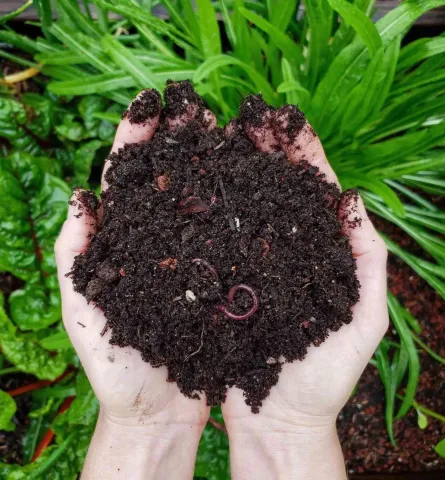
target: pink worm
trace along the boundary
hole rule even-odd
[[[247,292],[251,296],[253,304],[249,311],[242,315],[237,315],[231,312],[223,305],[217,305],[216,309],[221,312],[229,318],[235,320],[245,320],[249,318],[257,311],[259,303],[258,298],[253,290],[250,286],[244,284],[240,284],[232,287],[229,291],[227,298],[230,303],[233,303],[235,293],[239,290],[243,290]]]

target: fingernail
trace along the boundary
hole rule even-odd
[[[239,118],[243,125],[247,124],[254,127],[260,127],[264,125],[267,121],[270,121],[270,113],[274,111],[274,108],[268,105],[264,100],[261,94],[256,95],[248,95],[245,99],[241,105],[239,109]]]
[[[165,111],[167,118],[176,118],[187,113],[189,105],[196,105],[198,110],[202,110],[204,107],[204,103],[201,97],[195,91],[190,81],[187,80],[179,82],[175,82],[170,80],[171,81],[167,81],[167,85],[164,91]]]
[[[274,126],[277,135],[283,136],[284,135],[293,143],[295,139],[307,123],[304,113],[295,105],[285,105],[276,112]]]
[[[143,125],[149,120],[159,115],[161,111],[162,105],[161,97],[158,91],[154,89],[145,89],[135,98],[123,115],[123,118],[127,118],[131,124],[136,124]]]

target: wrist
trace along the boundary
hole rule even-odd
[[[99,479],[130,478],[134,480],[166,478],[185,479],[192,479],[197,451],[202,428],[200,424],[170,423],[161,420],[141,418],[140,424],[129,424],[119,418],[114,418],[101,411],[99,417],[91,444],[89,449],[81,480]]]
[[[280,480],[294,479],[303,480],[343,480],[347,479],[343,457],[334,422],[317,421],[312,424],[303,422],[299,424],[279,422],[268,419],[257,420],[252,418],[244,419],[237,425],[226,425],[230,441],[232,480],[246,480],[254,477],[259,480],[272,478]]]

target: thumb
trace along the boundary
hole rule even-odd
[[[67,275],[71,270],[76,256],[86,251],[90,243],[92,235],[96,234],[97,228],[97,210],[99,203],[97,198],[93,192],[80,189],[76,189],[70,199],[67,219],[64,224],[55,245],[55,252],[59,283],[64,307],[68,306],[74,301],[79,301],[78,294],[74,293],[72,281]]]

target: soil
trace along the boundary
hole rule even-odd
[[[103,310],[112,331],[111,344],[129,346],[141,351],[143,359],[156,367],[167,365],[169,381],[175,381],[185,395],[196,399],[202,391],[212,406],[223,402],[228,387],[236,386],[242,389],[252,412],[258,412],[263,400],[275,384],[284,361],[303,360],[309,346],[321,344],[332,331],[351,321],[351,306],[357,302],[359,285],[355,275],[355,264],[347,238],[342,233],[337,211],[340,194],[336,186],[327,183],[317,169],[304,164],[292,166],[281,152],[270,154],[258,152],[237,123],[228,137],[219,127],[209,132],[203,123],[204,106],[186,81],[180,84],[170,83],[165,94],[167,119],[190,111],[190,104],[197,109],[196,118],[184,126],[170,132],[163,122],[152,141],[129,145],[110,156],[111,166],[105,175],[110,188],[102,194],[103,222],[87,253],[77,257],[72,272],[75,289]],[[288,131],[296,135],[299,127],[294,121]]]
[[[162,106],[162,100],[160,94],[155,90],[151,89],[147,89],[142,91],[123,114],[123,118],[128,118],[131,124],[143,124],[160,113]]]
[[[413,409],[402,419],[396,422],[394,430],[398,448],[394,448],[389,441],[384,420],[384,405],[385,397],[383,387],[376,369],[369,365],[360,379],[357,392],[349,401],[341,413],[337,424],[349,473],[354,474],[374,472],[441,471],[445,479],[445,459],[438,456],[434,451],[434,447],[440,439],[445,437],[445,424],[430,417],[428,427],[424,430],[420,430],[417,424],[417,414]],[[418,320],[422,328],[421,339],[440,355],[445,356],[445,304],[439,295],[404,263],[395,256],[390,255],[388,265],[388,282],[390,290]],[[417,402],[427,408],[445,415],[445,369],[422,350],[420,354],[421,366],[420,380],[416,395]],[[373,216],[373,221],[377,228],[409,251],[418,253],[419,248],[412,239],[394,225]],[[391,339],[395,332],[390,331],[387,336]]]

